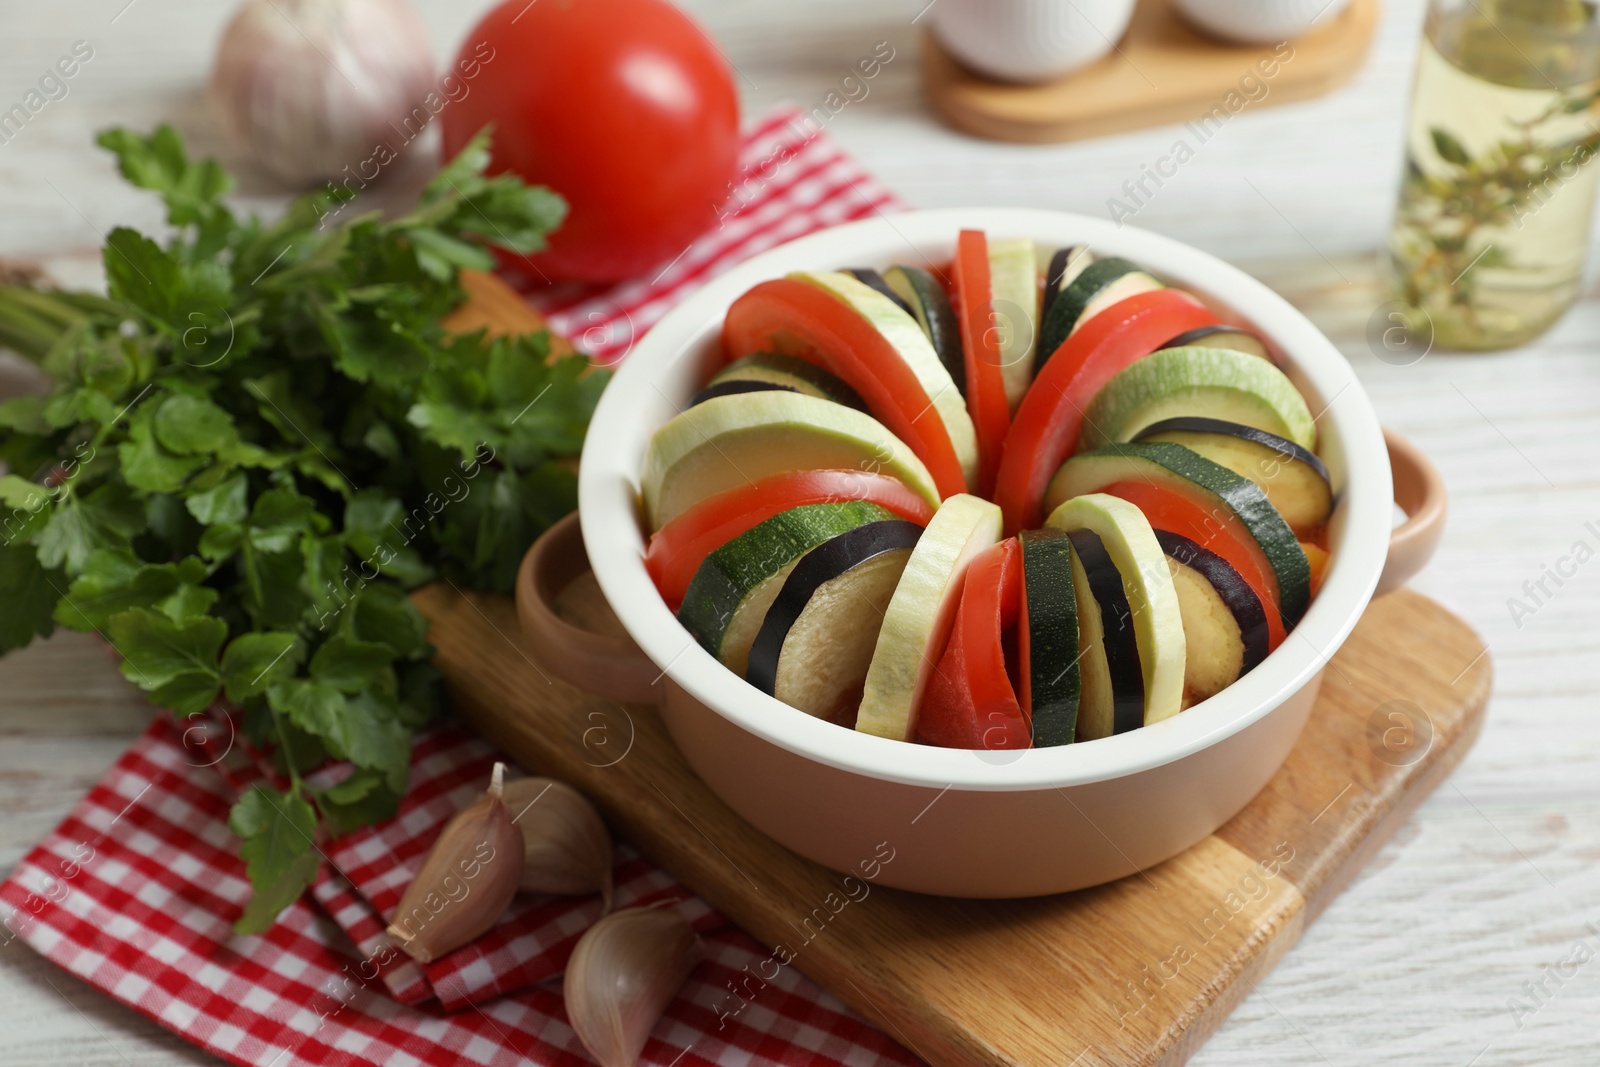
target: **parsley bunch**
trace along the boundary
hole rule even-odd
[[[450,334],[439,321],[464,299],[457,271],[494,265],[489,246],[531,253],[566,212],[558,196],[508,176],[486,177],[486,139],[475,140],[425,187],[415,210],[396,219],[344,211],[343,190],[299,198],[277,222],[236,218],[222,200],[232,181],[214,161],[190,161],[178,133],[165,125],[147,137],[116,129],[99,137],[128,181],[162,196],[173,235],[163,244],[126,227],[111,232],[103,254],[109,296],[0,286],[0,344],[34,361],[50,378],[50,391],[0,404],[0,653],[61,627],[100,633],[120,654],[122,673],[179,716],[200,713],[221,697],[240,707],[243,733],[278,759],[290,788],[256,787],[230,815],[255,892],[238,929],[263,931],[316,875],[318,839],[392,816],[407,783],[411,734],[443,709],[424,621],[404,592],[434,577],[505,592],[530,541],[575,504],[573,461],[606,376],[579,359],[551,359],[546,334],[501,338]],[[315,789],[305,776],[332,758],[355,768],[338,783]]]

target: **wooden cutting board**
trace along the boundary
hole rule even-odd
[[[1403,591],[1375,601],[1331,665],[1309,725],[1283,768],[1256,799],[1218,832],[1175,859],[1111,885],[1050,898],[1005,903],[940,899],[882,888],[843,911],[799,953],[795,965],[936,1067],[1114,1067],[1182,1064],[1469,749],[1480,728],[1490,688],[1490,663],[1477,636],[1455,616],[1420,594]],[[523,645],[510,599],[433,586],[418,594],[457,713],[529,771],[568,780],[595,801],[617,832],[761,941],[794,945],[799,924],[836,887],[838,876],[787,851],[744,822],[703,785],[677,752],[653,708],[611,704],[543,676]],[[599,628],[615,625],[590,575],[583,575],[566,594],[572,620]],[[613,765],[597,766],[594,730],[629,754]]]
[[[1168,123],[1189,123],[1180,133],[1193,152],[1237,113],[1323,94],[1349,80],[1362,66],[1376,27],[1379,0],[1352,0],[1344,11],[1276,53],[1271,45],[1234,45],[1206,37],[1185,23],[1167,0],[1140,0],[1126,34],[1112,52],[1092,65],[1044,84],[1019,86],[990,81],[964,68],[927,32],[922,39],[922,67],[925,90],[936,111],[951,124],[967,132],[991,139],[1036,143],[1064,141]]]
[[[1049,898],[994,902],[934,898],[883,888],[844,910],[798,952],[795,965],[935,1067],[1117,1067],[1182,1064],[1469,750],[1479,731],[1490,691],[1491,665],[1480,639],[1459,618],[1423,595],[1403,590],[1374,602],[1331,664],[1307,727],[1282,769],[1247,807],[1217,832],[1175,859],[1110,885]],[[738,817],[702,784],[676,750],[654,709],[600,700],[547,677],[524,645],[511,599],[435,585],[417,593],[457,714],[528,770],[569,781],[594,800],[617,832],[759,940],[794,947],[800,922],[834,890],[838,876],[782,848]],[[540,320],[492,277],[466,279],[472,302],[455,320],[463,328],[528,329]],[[621,630],[587,571],[563,593],[563,609],[574,624],[607,633]],[[597,757],[596,736],[615,746]],[[714,1012],[735,1001],[704,1004]]]

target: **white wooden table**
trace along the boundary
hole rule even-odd
[[[1305,308],[1353,360],[1385,423],[1410,435],[1440,463],[1453,493],[1451,524],[1438,558],[1417,585],[1467,616],[1490,643],[1499,678],[1488,724],[1475,751],[1194,1059],[1198,1065],[1600,1065],[1600,961],[1580,966],[1537,1011],[1518,1018],[1511,1003],[1583,938],[1599,954],[1600,890],[1600,688],[1589,672],[1600,647],[1600,563],[1580,569],[1537,614],[1515,625],[1506,601],[1581,540],[1600,548],[1584,522],[1600,518],[1595,432],[1600,426],[1600,301],[1591,283],[1578,307],[1535,346],[1503,355],[1437,355],[1403,368],[1375,359],[1363,336],[1378,297],[1374,277],[1398,175],[1402,116],[1421,17],[1420,0],[1392,0],[1370,61],[1349,87],[1319,101],[1240,113],[1139,212],[1136,222],[1241,263]],[[0,37],[0,110],[7,108],[77,39],[95,48],[64,100],[51,103],[0,152],[0,255],[42,257],[62,279],[93,283],[99,235],[115,224],[157,225],[154,201],[121,185],[90,135],[102,126],[176,121],[197,149],[221,151],[201,93],[210,52],[229,5],[212,0],[87,0],[6,5]],[[1016,204],[1103,214],[1123,183],[1169,150],[1177,131],[1161,129],[1052,148],[979,143],[938,126],[921,101],[915,58],[923,0],[689,1],[739,70],[747,115],[784,101],[813,107],[881,40],[897,51],[866,97],[845,107],[827,129],[913,205]],[[6,870],[65,813],[146,722],[150,709],[88,640],[67,634],[0,662],[0,870]],[[202,1063],[204,1055],[15,945],[0,955],[0,1065]],[[443,59],[486,6],[485,0],[421,2]],[[267,185],[246,182],[246,201],[268,209],[279,198]]]

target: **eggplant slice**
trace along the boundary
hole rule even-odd
[[[899,293],[895,291],[878,271],[868,268],[850,268],[844,271],[874,290],[887,297],[903,310],[915,317],[911,306]]]
[[[1169,559],[1183,617],[1187,650],[1185,666],[1185,709],[1215,694],[1261,663],[1267,655],[1269,635],[1266,611],[1259,597],[1229,562],[1192,540],[1174,532],[1155,530],[1156,539]]]
[[[707,386],[693,396],[687,406],[692,407],[709,400],[724,396],[767,391],[782,391],[799,393],[797,388],[768,381],[732,379]]]
[[[903,520],[886,520],[861,525],[816,546],[797,563],[767,612],[750,652],[746,677],[757,688],[808,714],[848,727],[858,706],[883,617],[923,527]]]
[[[1120,573],[1099,536],[1086,529],[1068,533],[1073,549],[1074,575],[1082,582],[1078,594],[1082,685],[1078,737],[1084,741],[1126,732],[1143,726],[1145,707],[1143,674],[1132,613]]]

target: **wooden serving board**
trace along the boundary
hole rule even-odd
[[[935,1067],[1120,1067],[1182,1064],[1469,749],[1480,728],[1490,688],[1491,669],[1479,638],[1458,618],[1422,595],[1403,590],[1374,602],[1331,664],[1309,724],[1285,765],[1256,799],[1212,836],[1170,861],[1110,885],[1049,898],[995,902],[934,898],[883,888],[838,914],[820,936],[800,949],[795,965]],[[740,819],[703,785],[676,750],[652,707],[614,705],[543,676],[523,645],[511,600],[434,586],[417,594],[458,714],[529,770],[569,781],[593,799],[618,833],[767,945],[795,944],[800,922],[838,885],[838,876],[786,850]],[[587,572],[563,596],[572,622],[602,631],[617,625]],[[606,767],[592,744],[597,727],[627,756]]]
[[[1314,31],[1288,43],[1293,51],[1275,54],[1271,45],[1235,45],[1212,39],[1191,28],[1165,0],[1140,0],[1126,34],[1113,51],[1092,65],[1045,84],[1018,86],[991,81],[964,68],[927,32],[922,43],[922,71],[927,94],[938,113],[957,128],[990,139],[1036,143],[1072,140],[1160,124],[1197,122],[1221,108],[1209,125],[1187,138],[1192,152],[1235,113],[1323,94],[1349,80],[1362,65],[1375,29],[1379,0],[1352,0],[1345,10]],[[1262,59],[1277,59],[1276,66],[1257,67]],[[1256,83],[1240,81],[1253,73]]]

